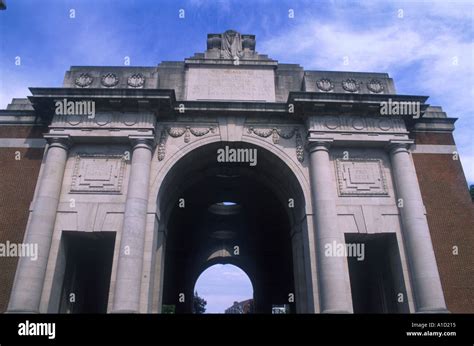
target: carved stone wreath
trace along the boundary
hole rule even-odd
[[[168,135],[174,138],[178,138],[184,135],[184,142],[189,143],[191,139],[191,134],[196,137],[200,137],[210,133],[214,134],[216,130],[213,126],[202,128],[193,128],[189,126],[184,127],[168,127],[161,130],[160,136],[160,140],[158,146],[158,160],[161,161],[165,158],[166,154],[166,144],[168,137]]]
[[[342,85],[343,89],[349,92],[358,92],[360,88],[360,87],[359,83],[356,80],[352,79],[348,79],[344,81],[343,80]]]
[[[254,134],[260,137],[265,138],[272,136],[272,140],[274,144],[279,144],[280,137],[286,139],[290,139],[295,135],[296,154],[298,161],[303,162],[304,160],[304,152],[303,141],[299,129],[296,127],[288,131],[283,130],[278,128],[268,128],[260,129],[252,127],[248,127],[248,134]]]
[[[139,74],[134,74],[130,76],[127,80],[127,83],[130,87],[135,88],[140,88],[144,86],[145,78],[142,74],[138,73]]]
[[[118,77],[114,74],[113,73],[109,73],[104,75],[101,77],[101,82],[103,86],[108,87],[113,87],[117,85],[119,81]]]
[[[328,92],[334,89],[334,84],[329,80],[331,79],[323,78],[316,82],[316,85],[320,90]]]
[[[375,79],[372,79],[371,81],[367,83],[367,88],[371,91],[375,93],[382,93],[384,90],[384,88],[382,84],[379,80]]]
[[[80,76],[75,79],[75,85],[82,88],[85,88],[91,85],[93,81],[93,77],[92,77],[87,73],[82,73]]]

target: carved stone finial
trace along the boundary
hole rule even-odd
[[[208,34],[207,39],[207,49],[204,55],[206,59],[229,59],[233,60],[238,59],[254,59],[259,56],[255,51],[256,44],[255,35],[246,34],[242,34],[234,30],[228,30],[221,34]]]
[[[233,30],[228,30],[222,34],[221,45],[221,57],[225,59],[232,59],[236,57],[242,57],[242,39],[241,34]]]

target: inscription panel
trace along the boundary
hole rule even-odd
[[[352,159],[348,160],[340,159],[336,159],[336,165],[338,185],[338,190],[339,196],[388,196],[388,191],[386,179],[383,169],[382,160],[378,159]]]
[[[99,192],[108,193],[121,193],[125,164],[125,162],[122,155],[103,155],[77,154],[73,174],[72,184],[70,192],[73,193],[95,193]]]
[[[187,72],[187,100],[230,100],[275,102],[275,88],[274,73],[273,69],[224,68],[190,68]]]

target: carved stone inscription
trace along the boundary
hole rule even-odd
[[[187,100],[238,100],[275,102],[275,94],[274,73],[272,69],[255,69],[233,68],[190,68],[187,72]]]
[[[382,162],[380,159],[349,159],[351,160],[336,159],[336,163],[338,186],[339,196],[388,196],[388,192],[386,178],[383,171]]]
[[[71,190],[72,193],[94,193],[98,192],[113,193],[121,193],[123,177],[125,166],[125,162],[122,155],[104,156],[106,155],[77,154],[73,175]]]

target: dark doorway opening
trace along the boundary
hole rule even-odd
[[[346,244],[358,244],[363,245],[363,257],[348,256],[348,261],[353,305],[354,313],[398,313],[409,312],[406,292],[396,235],[394,234],[377,234],[373,235],[359,234],[345,234]]]
[[[275,155],[262,148],[244,142],[217,142],[196,149],[179,160],[163,180],[158,201],[166,234],[165,266],[163,270],[162,306],[169,312],[182,313],[191,313],[195,283],[205,266],[216,264],[232,264],[242,269],[252,278],[253,289],[253,312],[272,314],[272,306],[288,304],[288,311],[292,313],[296,311],[294,299],[295,291],[292,237],[292,224],[300,221],[305,207],[303,194],[296,178],[286,164]],[[259,163],[252,167],[248,162],[219,162],[216,158],[216,152],[227,145],[232,148],[256,151]],[[252,297],[244,297],[236,303],[248,300]],[[226,308],[232,307],[234,302],[230,302]]]
[[[59,311],[62,313],[107,313],[107,307],[115,240],[115,232],[88,233],[82,232],[63,232],[63,243],[66,255],[66,266],[63,284],[60,307]]]

